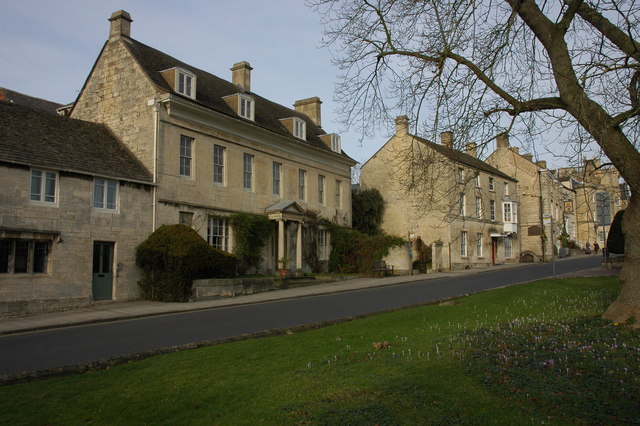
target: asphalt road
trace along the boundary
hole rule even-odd
[[[136,319],[3,336],[0,337],[0,376],[83,364],[187,344],[239,336],[244,334],[340,319],[477,292],[552,276],[552,264],[533,264],[528,266],[498,271],[483,271],[466,276],[428,280],[390,286],[301,298]],[[559,275],[597,267],[601,260],[598,256],[563,260],[556,263],[556,273]]]

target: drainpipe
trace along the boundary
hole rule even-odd
[[[156,98],[148,100],[148,105],[153,107],[154,126],[153,135],[153,160],[152,171],[153,183],[154,185],[152,191],[152,232],[156,231],[157,211],[157,166],[158,160],[157,149],[159,134],[159,115],[160,105]]]

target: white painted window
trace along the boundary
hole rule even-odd
[[[330,249],[329,242],[329,235],[328,231],[322,229],[318,231],[317,238],[317,252],[318,260],[325,261],[329,260]]]
[[[341,193],[341,189],[342,183],[340,180],[336,180],[335,195],[335,204],[337,208],[341,208],[342,206]]]
[[[476,189],[481,187],[480,179],[480,177],[479,173],[476,173],[474,177],[474,181]]]
[[[476,197],[475,202],[475,208],[476,218],[481,219],[483,218],[482,199],[481,197]]]
[[[294,133],[293,131],[294,136],[300,139],[306,140],[306,123],[305,121],[301,119],[296,117],[293,121],[293,127]]]
[[[243,157],[243,188],[246,190],[253,190],[253,172],[254,156],[249,154],[245,153]]]
[[[226,148],[218,145],[214,145],[213,173],[213,179],[214,183],[220,184],[224,185],[225,160],[225,156]]]
[[[495,182],[493,177],[489,177],[489,191],[494,192],[495,190]]]
[[[504,237],[504,244],[505,258],[510,258],[513,256],[512,251],[512,240],[510,237],[506,237],[505,239]]]
[[[318,203],[320,204],[324,204],[325,198],[325,189],[324,191],[325,183],[325,177],[322,175],[318,175]]]
[[[195,75],[185,70],[181,69],[176,69],[176,91],[179,93],[189,97],[195,100],[196,94],[196,79]]]
[[[509,188],[509,184],[506,182],[504,182],[504,194],[505,196],[509,196],[510,194]]]
[[[341,140],[340,136],[336,134],[332,134],[331,139],[331,143],[332,151],[340,153],[341,151]]]
[[[490,200],[490,219],[491,221],[495,221],[495,200]]]
[[[231,249],[230,244],[230,230],[229,221],[224,218],[209,216],[207,230],[207,242],[215,248],[225,251],[230,252]]]
[[[459,215],[463,217],[466,215],[466,198],[465,194],[461,193],[460,196],[459,202],[460,204]]]
[[[243,117],[253,121],[255,118],[255,104],[253,99],[247,96],[239,95],[239,103],[238,107],[239,115]]]
[[[503,203],[503,222],[508,222],[508,223],[512,222],[512,204],[510,203]]]
[[[274,195],[280,195],[281,193],[281,182],[282,164],[280,163],[274,162],[273,165],[272,172],[273,186],[272,190]]]
[[[30,189],[30,200],[32,201],[55,204],[57,200],[58,174],[54,172],[33,169],[31,170]]]
[[[467,231],[461,231],[460,240],[460,254],[463,258],[467,256]]]
[[[479,257],[483,257],[483,234],[481,233],[477,233],[477,256]]]
[[[94,199],[93,204],[94,208],[110,210],[117,210],[118,183],[116,181],[97,178],[94,181]]]
[[[307,200],[306,199],[306,171],[302,169],[299,169],[298,174],[298,198],[303,201]]]
[[[459,168],[458,171],[458,179],[459,183],[464,183],[464,170],[463,168]]]
[[[191,168],[192,164],[192,149],[193,139],[187,136],[181,135],[180,140],[180,176],[187,177],[192,177],[192,172]]]

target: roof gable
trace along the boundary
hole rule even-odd
[[[119,140],[103,125],[60,116],[31,108],[0,101],[0,132],[2,136],[0,146],[0,161],[19,164],[114,178],[139,182],[152,183],[151,174]]]

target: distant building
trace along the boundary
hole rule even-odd
[[[464,153],[453,148],[453,135],[449,132],[442,133],[442,144],[437,144],[408,133],[407,117],[396,118],[396,133],[381,149],[362,166],[360,182],[363,189],[377,188],[386,202],[381,227],[387,233],[415,240],[419,239],[424,243],[432,246],[433,267],[437,269],[452,269],[517,262],[520,254],[520,244],[518,230],[518,197],[516,189],[517,180],[477,158],[474,144],[468,144]]]
[[[600,159],[585,159],[583,165],[578,167],[561,168],[556,171],[559,177],[566,186],[574,190],[576,195],[577,240],[583,248],[588,242],[591,246],[597,241],[600,247],[604,247],[610,227],[610,222],[618,211],[627,208],[629,201],[629,190],[627,184],[623,182],[619,173],[613,165],[602,165]]]
[[[518,180],[517,190],[520,208],[519,223],[520,227],[521,261],[526,262],[551,260],[555,249],[556,255],[561,245],[559,239],[562,233],[566,232],[570,240],[577,240],[577,228],[575,212],[575,191],[563,185],[553,171],[548,169],[545,161],[534,162],[532,154],[520,154],[518,148],[509,146],[508,134],[501,134],[496,140],[496,150],[485,160],[490,164]]]

